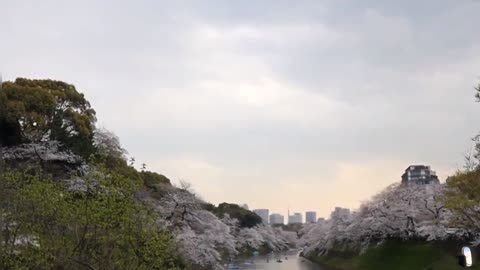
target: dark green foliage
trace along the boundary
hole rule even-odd
[[[459,172],[453,176],[449,177],[446,182],[447,182],[448,190],[442,199],[446,207],[450,209],[455,215],[452,221],[454,227],[462,227],[474,232],[480,232],[480,227],[478,226],[480,219],[480,214],[477,209],[480,202],[480,171],[476,170],[474,171]]]
[[[213,213],[215,213],[217,210],[216,206],[210,203],[203,203],[202,206],[203,209],[209,211]]]
[[[216,215],[221,218],[227,213],[230,217],[238,219],[240,227],[246,227],[250,228],[255,226],[261,223],[263,219],[256,214],[248,210],[243,208],[236,204],[222,203],[217,207],[212,206],[214,205],[208,204],[204,204],[204,209],[210,211]]]
[[[266,255],[272,252],[274,250],[267,244],[269,243],[264,243],[259,247],[258,251],[260,255]]]
[[[0,145],[4,145],[8,146],[15,145],[21,143],[21,131],[19,123],[7,120],[6,118],[8,109],[6,105],[7,101],[7,97],[5,91],[0,90]]]
[[[101,156],[97,154],[93,162],[105,164],[106,167],[112,170],[115,170],[116,173],[125,177],[136,183],[140,184],[154,191],[159,191],[163,190],[163,187],[171,185],[170,179],[163,175],[159,174],[155,172],[148,171],[144,171],[138,172],[134,167],[129,165],[125,159],[113,155],[107,156]]]
[[[449,241],[443,242],[428,242],[411,240],[405,241],[391,239],[379,245],[371,245],[364,253],[360,254],[359,250],[343,245],[337,245],[325,255],[320,255],[313,252],[306,257],[321,264],[337,269],[354,270],[377,270],[390,269],[394,270],[413,269],[424,269],[449,270],[462,269],[457,262],[457,256],[461,247],[466,243],[461,243]],[[480,264],[475,264],[471,269],[480,269]]]
[[[141,171],[140,174],[143,180],[144,185],[147,187],[155,190],[159,190],[164,185],[169,185],[171,184],[170,179],[163,175],[159,174],[155,172],[147,171]]]
[[[174,242],[169,234],[160,230],[154,222],[155,218],[145,206],[135,200],[134,195],[138,187],[130,180],[113,172],[100,168],[94,168],[85,178],[86,190],[67,192],[63,184],[51,179],[21,172],[8,171],[0,175],[0,265],[0,269],[176,269],[180,269],[178,259],[175,254]]]
[[[241,257],[250,258],[253,256],[254,252],[258,252],[259,255],[265,255],[269,254],[273,251],[275,251],[267,244],[269,243],[262,243],[258,249],[256,249],[248,245],[244,246],[241,248],[239,248],[239,254]]]
[[[0,145],[6,146],[10,146],[17,145],[21,143],[21,131],[20,126],[18,123],[14,122],[10,122],[6,120],[7,119],[1,117],[2,113],[1,111],[0,113]],[[0,103],[1,105],[1,100]]]
[[[128,165],[126,159],[119,157],[110,155],[106,156],[99,155],[98,152],[90,159],[90,163],[101,164],[105,165],[108,169],[116,172],[117,174],[122,176],[139,185],[143,183],[143,180],[140,173],[132,166]]]
[[[58,140],[75,153],[87,158],[94,151],[92,142],[95,120],[95,112],[83,95],[76,90],[74,86],[63,82],[50,80],[32,80],[19,78],[12,82],[4,82],[0,91],[0,119],[2,134],[2,144],[13,144],[33,142],[44,140]]]

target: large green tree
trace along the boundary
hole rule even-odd
[[[156,222],[158,218],[150,208],[136,198],[144,182],[154,185],[158,182],[169,182],[166,178],[154,173],[136,171],[133,166],[128,165],[125,156],[126,152],[115,135],[105,130],[95,130],[95,112],[83,95],[76,90],[74,86],[60,81],[44,80],[19,79],[3,84],[0,90],[0,154],[3,146],[50,141],[59,141],[68,149],[90,160],[88,173],[79,177],[72,175],[70,180],[61,181],[45,176],[47,171],[37,171],[34,164],[21,166],[23,171],[15,171],[11,168],[0,167],[0,269],[149,269],[180,269],[182,265],[177,256],[173,239],[169,233],[160,229]]]
[[[83,156],[87,156],[92,153],[93,149],[92,139],[96,121],[95,112],[83,95],[76,90],[75,86],[64,82],[51,80],[34,80],[18,78],[13,82],[4,82],[0,91],[0,128],[3,134],[0,143],[8,145],[29,142],[36,142],[44,140],[58,140],[74,152]]]
[[[447,181],[448,190],[446,194],[443,198],[445,204],[455,215],[454,222],[456,227],[457,225],[476,232],[480,232],[480,167],[479,163],[480,157],[480,134],[474,138],[475,147],[473,157],[467,157],[465,169],[467,170],[457,172],[456,174],[448,178]],[[480,82],[476,88],[475,86],[476,96],[476,100],[480,103]]]
[[[446,207],[450,209],[455,214],[453,220],[453,225],[457,227],[462,227],[468,230],[476,233],[480,232],[480,170],[473,170],[471,171],[467,171],[457,172],[454,176],[448,177],[447,182],[448,189],[443,199]]]

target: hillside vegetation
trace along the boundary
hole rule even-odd
[[[361,254],[347,246],[338,246],[329,251],[329,255],[314,255],[312,252],[308,257],[309,259],[322,265],[329,266],[335,269],[368,270],[382,270],[386,269],[399,270],[409,269],[434,270],[448,270],[463,269],[458,263],[458,252],[464,243],[447,241],[443,242],[428,242],[411,240],[405,241],[392,239],[380,244],[370,246]],[[480,269],[480,265],[476,264],[471,269]],[[475,248],[474,253],[480,251]]]
[[[179,269],[223,269],[223,264],[232,257],[255,251],[283,250],[295,246],[296,237],[288,232],[262,224],[257,215],[234,204],[226,203],[216,206],[203,201],[190,190],[187,183],[177,187],[164,175],[147,170],[143,163],[140,170],[135,168],[135,159],[129,156],[114,133],[96,126],[96,113],[87,100],[73,85],[61,81],[45,80],[32,80],[20,78],[12,82],[5,82],[0,89],[0,269],[79,269],[156,269],[160,270]]]

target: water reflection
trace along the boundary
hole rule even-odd
[[[299,257],[297,252],[292,252],[288,254],[277,255],[273,256],[261,256],[253,258],[251,262],[248,260],[238,264],[242,270],[299,270],[324,270],[320,267],[303,258]],[[279,258],[283,262],[276,262]]]

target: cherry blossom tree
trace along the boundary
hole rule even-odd
[[[145,201],[151,204],[160,215],[157,222],[159,226],[170,231],[174,234],[179,250],[185,260],[191,263],[195,269],[222,269],[222,265],[228,258],[237,256],[245,248],[258,249],[265,245],[275,251],[285,250],[296,245],[296,236],[294,232],[285,232],[280,228],[276,228],[263,224],[250,228],[239,226],[239,221],[225,214],[221,219],[211,212],[204,209],[205,202],[189,191],[191,187],[186,188],[183,184],[181,188],[168,187],[160,198],[148,197]]]
[[[440,240],[451,238],[465,238],[465,231],[460,229],[451,227],[452,213],[443,204],[441,198],[448,188],[444,185],[407,185],[393,184],[385,189],[370,200],[363,203],[357,210],[351,213],[340,208],[336,209],[328,220],[307,226],[303,229],[300,244],[306,246],[306,253],[314,250],[325,253],[337,243],[347,243],[364,251],[371,243],[379,243],[388,238],[405,239],[423,239],[427,241]]]

